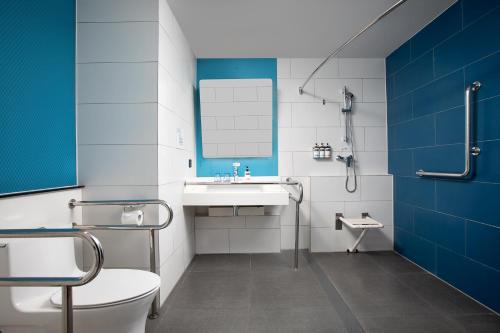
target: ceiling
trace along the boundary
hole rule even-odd
[[[200,58],[247,57],[324,57],[350,37],[356,33],[397,1],[393,0],[168,0],[170,5],[186,36],[196,56]],[[340,56],[345,57],[385,57],[448,8],[456,0],[408,0],[405,4],[378,23],[369,31],[351,44]]]

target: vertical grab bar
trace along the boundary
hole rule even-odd
[[[471,125],[472,114],[471,111],[472,107],[471,94],[479,90],[481,86],[481,82],[475,81],[470,85],[466,87],[465,92],[465,151],[464,149],[465,164],[464,171],[460,173],[436,172],[429,172],[422,170],[417,171],[416,174],[421,177],[435,177],[448,178],[461,179],[466,178],[470,175],[471,171],[471,156],[478,156],[480,152],[480,147],[471,147],[471,136],[472,132]]]

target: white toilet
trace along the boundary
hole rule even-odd
[[[91,282],[83,286],[73,288],[74,320],[74,333],[144,333],[149,308],[160,287],[161,281],[158,275],[150,272],[130,269],[102,269],[98,276]],[[0,287],[0,333],[53,333],[62,332],[61,287]],[[0,276],[78,276],[84,274],[77,267],[75,260],[75,248],[73,239],[20,239],[0,240],[8,245],[0,249]]]

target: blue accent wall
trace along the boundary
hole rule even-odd
[[[243,59],[197,59],[197,87],[199,87],[199,81],[207,79],[253,79],[264,78],[272,80],[273,90],[273,114],[272,121],[273,135],[272,156],[263,158],[204,158],[202,152],[201,118],[200,113],[199,90],[196,91],[195,111],[196,121],[197,171],[197,176],[202,177],[212,177],[217,173],[228,173],[232,174],[232,163],[237,160],[242,164],[239,171],[241,176],[244,174],[245,166],[249,166],[252,176],[278,176],[277,113],[277,60],[274,58],[245,58]]]
[[[39,1],[17,0],[1,0],[0,5],[0,193],[7,193],[72,185],[76,185],[75,88],[75,0],[49,0]]]
[[[494,310],[500,312],[500,201],[500,0],[462,0],[455,4],[394,52],[386,60],[387,77],[389,169],[394,176],[395,250]],[[420,178],[415,175],[416,170],[459,172],[463,170],[464,120],[464,88],[474,81],[480,81],[482,85],[474,100],[475,124],[474,144],[481,148],[481,153],[474,163],[475,175],[468,181]]]

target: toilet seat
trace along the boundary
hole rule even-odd
[[[161,283],[160,277],[156,274],[146,271],[131,269],[102,269],[98,276],[88,284],[73,288],[73,307],[76,309],[87,309],[110,306],[129,302],[157,292]],[[58,307],[62,307],[62,291],[58,291],[51,296],[50,300],[52,305]]]

